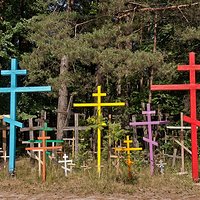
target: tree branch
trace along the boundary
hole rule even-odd
[[[180,11],[181,8],[185,8],[195,6],[200,5],[200,3],[199,2],[188,4],[177,5],[162,7],[154,7],[156,8],[149,7],[145,7],[145,5],[143,5],[133,2],[128,2],[130,3],[126,3],[126,5],[131,4],[135,6],[134,8],[127,10],[121,11],[123,12],[119,12],[115,15],[120,18],[123,16],[126,16],[133,12],[137,11],[138,12],[153,12],[169,10],[173,10],[178,9]]]

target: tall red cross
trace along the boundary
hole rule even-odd
[[[189,56],[189,65],[184,65],[178,66],[178,70],[181,71],[189,71],[190,73],[190,82],[189,84],[185,84],[165,85],[151,85],[151,90],[155,91],[158,90],[189,90],[190,92],[190,117],[184,116],[183,119],[186,123],[187,122],[191,124],[191,133],[192,151],[192,177],[195,182],[197,182],[199,178],[198,175],[198,152],[197,133],[197,126],[200,126],[200,121],[197,120],[196,115],[196,90],[200,89],[200,84],[196,84],[196,71],[200,69],[200,65],[196,65],[195,62],[195,53],[190,51]]]

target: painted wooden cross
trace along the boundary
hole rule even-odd
[[[143,114],[147,115],[147,122],[130,122],[129,125],[134,126],[148,126],[148,138],[143,137],[143,140],[149,143],[150,157],[150,171],[152,176],[154,172],[154,160],[153,145],[158,146],[158,143],[155,141],[153,141],[152,130],[152,125],[156,125],[165,124],[168,122],[164,121],[151,121],[151,115],[156,113],[154,112],[156,111],[151,111],[150,106],[150,104],[147,104],[147,111],[142,111],[142,115]]]
[[[132,140],[129,140],[129,136],[128,135],[126,140],[124,140],[124,143],[126,143],[127,147],[118,147],[114,148],[116,152],[117,151],[126,151],[127,153],[127,158],[126,162],[128,166],[128,175],[130,179],[132,177],[131,172],[131,166],[133,162],[131,160],[130,155],[130,151],[135,151],[142,150],[142,148],[132,148],[130,147],[130,143],[134,143],[133,142]]]
[[[97,89],[97,93],[93,93],[92,95],[93,97],[97,97],[97,103],[73,103],[74,107],[97,107],[97,117],[98,123],[100,123],[101,111],[101,107],[116,106],[125,106],[125,104],[124,102],[110,103],[102,103],[101,101],[101,97],[106,96],[106,93],[101,93],[101,86],[98,86]],[[97,131],[98,139],[97,157],[98,161],[97,168],[99,175],[100,178],[101,170],[101,129],[98,127]]]
[[[160,172],[163,176],[164,172],[164,166],[167,164],[162,162],[164,161],[160,160],[158,164],[155,165],[158,166],[160,170]]]
[[[167,129],[176,130],[180,130],[180,142],[177,140],[175,139],[173,140],[181,146],[181,172],[177,173],[181,175],[183,174],[187,174],[186,170],[185,172],[184,161],[184,153],[185,147],[187,150],[187,147],[184,146],[184,137],[183,132],[184,130],[188,130],[189,129],[190,131],[191,127],[189,126],[183,126],[183,114],[181,111],[180,115],[181,121],[181,126],[167,126]]]
[[[197,132],[197,126],[200,126],[200,121],[197,120],[196,107],[196,93],[200,88],[200,84],[196,84],[196,71],[200,70],[200,65],[195,64],[195,53],[190,51],[189,56],[189,65],[182,65],[178,66],[178,70],[181,71],[189,71],[190,75],[190,83],[188,84],[184,84],[164,85],[151,85],[151,90],[153,91],[166,90],[189,90],[190,92],[190,117],[184,116],[183,115],[183,120],[186,122],[191,124],[191,132],[192,152],[192,177],[195,182],[198,182],[199,178],[198,159],[198,151]]]
[[[36,154],[32,154],[29,150],[27,150],[27,154],[31,157],[37,160],[38,162],[39,169],[38,174],[39,172],[39,177],[41,177],[41,165],[43,165],[43,162],[41,160],[41,151],[38,151],[38,157]],[[41,147],[42,140],[29,140],[27,141],[22,141],[22,144],[38,144],[38,147]],[[62,143],[65,141],[61,140],[46,140],[46,146],[48,143],[52,143],[53,148],[55,145],[55,143]],[[49,158],[54,158],[54,154],[52,152],[52,156],[49,156]],[[45,153],[48,154],[48,152]],[[34,145],[33,146],[34,148]]]
[[[39,139],[37,140],[42,140],[42,146],[40,147],[33,147],[25,148],[26,150],[41,151],[43,152],[43,164],[42,168],[43,174],[42,172],[43,177],[42,175],[42,180],[45,181],[46,179],[46,152],[47,150],[62,149],[62,146],[47,147],[46,144],[46,140],[51,138],[49,137],[47,137],[45,133],[48,131],[52,131],[54,129],[47,127],[47,123],[45,123],[43,128],[41,128],[42,132],[42,136],[37,138]]]
[[[22,128],[23,124],[17,121],[16,120],[17,100],[17,94],[15,93],[30,92],[38,92],[51,91],[51,87],[50,86],[32,87],[17,87],[17,76],[22,75],[26,75],[28,71],[24,70],[19,70],[17,69],[18,65],[17,61],[15,58],[11,59],[11,70],[1,70],[1,75],[6,76],[11,76],[11,87],[0,88],[0,93],[10,93],[10,118],[4,118],[4,121],[10,124],[9,146],[9,172],[10,174],[14,174],[15,168],[16,146],[16,127],[18,127]]]
[[[63,168],[65,172],[65,176],[67,176],[68,172],[71,172],[72,170],[71,166],[69,169],[68,166],[70,164],[72,164],[72,160],[68,160],[68,157],[65,153],[63,157],[64,160],[59,160],[58,163],[64,163],[64,166],[61,167]]]
[[[72,126],[64,127],[63,130],[66,131],[73,130],[75,134],[75,159],[77,159],[79,148],[78,149],[79,135],[79,131],[84,130],[85,130],[89,127],[85,126],[79,126],[79,121],[78,117],[79,119],[79,115],[78,113],[74,113],[74,126]],[[64,141],[64,138],[63,139]]]

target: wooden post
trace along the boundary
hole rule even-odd
[[[74,145],[75,147],[75,152],[74,156],[76,160],[77,159],[79,150],[78,146],[79,144],[79,131],[84,130],[88,129],[87,128],[87,126],[79,126],[79,115],[81,114],[77,113],[74,113],[74,126],[70,126],[66,127],[63,128],[64,131],[70,131],[70,130],[74,131],[75,135],[75,143],[73,139],[72,147],[73,145],[72,152],[74,151]],[[63,138],[64,141],[67,138]]]
[[[9,130],[9,127],[7,127],[5,122],[3,120],[4,117],[8,117],[9,119],[10,115],[0,115],[0,120],[2,120],[2,127],[0,127],[0,130],[2,130],[2,144],[3,142],[2,148],[3,152],[3,156],[2,156],[4,160],[4,163],[6,163],[6,158],[10,157],[8,156],[7,155],[7,130]]]
[[[133,128],[133,147],[139,147],[139,143],[137,139],[137,129],[134,125]],[[136,122],[136,118],[135,115],[132,115],[132,122]]]
[[[111,134],[110,127],[108,127],[108,160],[110,164],[111,149]],[[108,116],[108,120],[111,125],[112,116],[110,113]]]
[[[177,150],[178,149],[174,148],[173,159],[172,163],[172,167],[176,166],[175,165],[177,154]]]
[[[184,149],[183,144],[184,146],[184,141],[183,128],[182,129],[183,125],[183,113],[181,112],[180,116],[181,114],[181,127],[180,134],[181,148],[181,154],[182,160],[181,158],[182,162],[181,173],[184,173],[185,172],[184,161]]]
[[[78,119],[79,121],[78,117],[79,118],[78,112],[77,114],[76,112],[74,116],[75,118],[75,127],[76,127],[74,131],[75,135],[75,158],[77,158],[79,149],[78,144],[79,146],[79,134],[78,136],[79,132],[77,128],[79,125]],[[73,143],[74,145],[74,142]]]
[[[34,127],[33,124],[33,118],[30,118],[29,121],[29,127],[21,128],[20,127],[20,132],[28,132],[29,130],[29,138],[30,140],[34,140],[34,132],[32,131],[40,130],[41,128],[41,126],[38,126]],[[34,153],[35,152],[31,151],[31,155],[30,160],[32,164],[34,164],[34,160],[35,158]],[[32,148],[34,147],[34,143],[32,142],[30,142],[30,147]]]

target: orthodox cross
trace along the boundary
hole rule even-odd
[[[131,172],[131,166],[133,162],[131,161],[130,156],[130,151],[133,151],[142,150],[142,148],[130,148],[130,143],[134,143],[133,142],[132,140],[129,140],[129,136],[128,135],[126,140],[124,140],[124,143],[126,143],[127,147],[118,147],[114,148],[116,152],[117,151],[126,151],[127,153],[127,160],[126,162],[128,166],[128,175],[130,179],[132,177]]]
[[[39,139],[37,140],[42,140],[42,146],[40,147],[32,147],[26,148],[26,150],[41,151],[43,152],[43,164],[42,168],[43,174],[42,172],[43,177],[42,175],[42,180],[45,181],[46,179],[46,152],[47,150],[62,149],[62,146],[56,146],[52,147],[54,146],[48,147],[46,145],[46,140],[51,138],[44,135],[47,135],[45,134],[47,131],[51,131],[54,129],[47,127],[47,123],[45,123],[43,128],[41,128],[42,132],[42,136],[37,138]]]
[[[79,126],[79,121],[78,117],[79,119],[79,115],[78,113],[74,113],[74,128],[73,126],[69,126],[62,129],[65,131],[69,131],[70,130],[74,131],[75,135],[75,159],[76,159],[78,155],[78,150],[80,149],[78,149],[79,133],[80,130],[86,130],[87,128],[87,126]]]
[[[65,176],[67,176],[68,170],[70,173],[72,169],[70,168],[72,167],[68,168],[69,163],[70,164],[72,164],[72,160],[68,160],[68,157],[65,153],[63,157],[64,160],[59,160],[58,163],[64,163],[64,166],[61,167],[63,168],[65,172]]]
[[[150,104],[147,104],[147,111],[142,111],[142,115],[143,114],[147,115],[147,122],[130,122],[129,125],[134,126],[142,126],[147,125],[148,127],[148,138],[143,137],[143,140],[149,143],[150,159],[150,169],[151,175],[153,175],[154,169],[154,160],[153,149],[153,145],[158,146],[158,143],[155,141],[153,141],[152,136],[152,125],[166,124],[168,122],[164,121],[151,121],[151,115],[156,113],[154,112],[156,111],[151,111],[150,106]]]
[[[189,126],[185,127],[187,126],[183,126],[183,114],[181,111],[180,115],[181,121],[181,126],[167,126],[167,129],[178,130],[180,130],[180,142],[174,138],[174,141],[180,145],[181,147],[181,172],[178,174],[187,174],[187,172],[185,172],[184,161],[184,153],[185,147],[187,150],[187,147],[184,146],[184,136],[183,131],[186,130],[191,129],[191,127]]]
[[[164,172],[164,166],[167,164],[162,162],[164,161],[160,160],[158,164],[155,165],[158,166],[160,168],[160,172],[163,176]]]
[[[34,154],[33,154],[29,151],[27,149],[27,154],[31,157],[37,160],[38,161],[39,171],[39,177],[41,177],[41,165],[43,165],[43,162],[41,160],[41,151],[38,151],[38,156]],[[34,143],[38,144],[38,147],[41,147],[42,140],[29,140],[27,141],[22,141],[22,144],[36,144]],[[55,143],[61,143],[64,141],[62,140],[46,140],[46,146],[48,143],[52,143],[53,148],[55,145]],[[52,151],[52,155],[51,157],[49,156],[50,158],[54,158],[54,154]],[[46,153],[48,153],[47,151]]]
[[[97,93],[93,93],[92,95],[93,97],[97,97],[97,103],[73,103],[74,107],[97,107],[97,117],[98,123],[100,123],[101,111],[101,107],[114,106],[125,106],[125,104],[124,102],[110,103],[103,103],[101,102],[101,98],[102,96],[106,96],[106,93],[101,93],[101,86],[98,86],[97,89]],[[98,140],[97,156],[98,162],[97,167],[99,175],[100,178],[101,170],[101,128],[100,130],[99,126],[97,130]]]
[[[17,94],[15,93],[30,92],[38,92],[51,91],[51,87],[50,86],[28,87],[17,87],[17,76],[22,75],[26,75],[28,71],[24,70],[18,70],[17,67],[18,67],[17,60],[13,58],[12,60],[11,58],[11,70],[1,70],[1,75],[6,76],[11,76],[11,87],[0,88],[0,93],[10,93],[10,118],[4,118],[4,121],[10,124],[9,146],[9,172],[10,174],[14,174],[15,168],[16,146],[16,127],[18,127],[22,128],[23,124],[17,121],[16,120],[17,100]]]
[[[200,126],[200,122],[197,120],[196,107],[196,91],[200,89],[200,84],[196,84],[196,71],[200,70],[200,65],[195,64],[195,53],[190,51],[189,56],[189,65],[184,65],[178,66],[178,70],[181,71],[189,71],[190,75],[190,83],[188,84],[184,84],[164,85],[151,85],[151,90],[155,91],[164,90],[189,90],[190,92],[190,117],[184,116],[183,115],[183,120],[186,122],[191,124],[191,132],[192,152],[192,177],[195,182],[197,182],[199,178],[198,170],[198,151],[197,132],[197,126]]]

